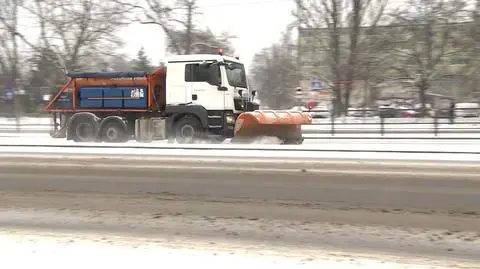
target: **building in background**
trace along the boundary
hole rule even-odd
[[[383,99],[391,97],[410,98],[418,98],[417,89],[414,85],[414,79],[407,77],[403,77],[389,65],[397,62],[392,50],[401,51],[407,46],[411,46],[402,37],[408,33],[403,25],[389,25],[387,26],[378,26],[375,31],[368,31],[369,28],[362,28],[359,48],[358,62],[360,63],[357,68],[350,99],[351,106],[370,106],[378,99]],[[304,89],[309,89],[311,97],[325,102],[332,98],[331,81],[333,77],[328,59],[327,28],[298,28],[298,55],[300,86]],[[437,68],[442,75],[431,81],[430,91],[456,99],[466,101],[475,98],[474,93],[478,90],[470,88],[469,77],[465,75],[466,61],[466,54],[461,52],[451,57],[444,57],[442,63]],[[452,35],[460,38],[463,35],[468,35],[468,30],[472,26],[472,22],[449,24],[448,27],[453,27]],[[343,28],[339,30],[341,37],[341,49],[348,52],[349,36],[349,28]],[[403,66],[410,70],[415,70],[415,64]],[[346,66],[339,66],[340,70],[346,70]],[[341,60],[346,63],[346,58]]]

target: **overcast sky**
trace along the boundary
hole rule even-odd
[[[219,34],[223,31],[227,31],[231,34],[237,36],[232,42],[240,59],[247,63],[247,69],[253,55],[264,47],[276,42],[280,38],[280,34],[293,20],[293,16],[289,15],[295,7],[294,0],[198,0],[200,9],[203,14],[199,18],[202,24],[208,26],[215,34]],[[144,46],[147,53],[153,63],[158,64],[161,59],[165,56],[164,51],[164,36],[158,27],[151,25],[144,25],[134,24],[118,34],[127,42],[125,51],[129,56],[134,57],[141,46]],[[158,35],[152,35],[152,33],[158,33]]]

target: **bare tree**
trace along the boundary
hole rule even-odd
[[[3,81],[7,86],[11,92],[13,100],[13,110],[16,120],[17,131],[20,131],[20,124],[19,117],[22,110],[19,97],[16,93],[22,85],[21,84],[21,73],[19,69],[19,63],[20,61],[18,39],[19,15],[19,7],[22,1],[18,0],[4,0],[0,9],[0,70],[3,76]]]
[[[226,53],[233,53],[233,47],[229,41],[230,37],[226,32],[219,37],[216,37],[208,28],[202,29],[198,27],[199,23],[196,19],[200,13],[196,0],[178,0],[172,5],[167,4],[162,0],[136,0],[135,4],[130,1],[120,0],[116,1],[135,10],[137,15],[135,20],[143,24],[152,24],[160,27],[167,38],[167,51],[176,54],[210,53],[218,47],[222,47]]]
[[[216,36],[208,29],[204,31],[196,31],[193,37],[194,42],[190,45],[191,49],[190,53],[195,54],[213,54],[217,53],[217,50],[221,48],[226,55],[232,55],[235,51],[233,44],[229,41],[233,36],[226,32],[222,33],[220,36]]]
[[[259,99],[265,104],[272,108],[288,108],[292,106],[294,101],[294,90],[298,84],[297,61],[294,49],[292,49],[290,32],[286,32],[283,36],[280,42],[262,50],[254,56],[251,70],[252,78],[252,84],[258,89]]]
[[[27,1],[23,8],[35,15],[39,23],[40,37],[38,42],[31,40],[25,35],[20,35],[21,39],[33,49],[37,53],[46,48],[54,52],[52,61],[58,65],[68,70],[77,69],[81,69],[88,66],[88,62],[82,62],[83,57],[100,57],[104,55],[111,55],[113,50],[122,44],[119,38],[115,35],[116,31],[126,24],[125,15],[126,9],[121,5],[113,1],[91,0],[79,0],[74,2],[65,0],[35,0],[33,1]]]
[[[395,69],[398,75],[413,80],[418,91],[423,113],[425,116],[426,93],[430,89],[432,81],[446,75],[451,75],[456,71],[452,69],[458,56],[465,53],[465,27],[463,23],[467,20],[466,1],[460,0],[444,0],[440,1],[430,0],[409,0],[406,4],[396,10],[390,15],[393,19],[392,27],[397,28],[401,42],[385,41],[388,49],[392,55],[391,67]]]
[[[18,35],[19,17],[18,15],[21,2],[20,0],[3,0],[1,3],[2,5],[0,9],[0,69],[1,73],[7,76],[13,88],[20,75],[19,69],[18,67],[20,58],[19,57]]]
[[[470,48],[471,48],[469,57],[468,58],[468,64],[466,72],[470,78],[470,90],[476,93],[477,95],[480,90],[480,0],[477,0],[476,3],[475,9],[472,13],[472,18],[473,22],[470,28],[469,35],[467,36],[471,38]]]
[[[388,0],[295,0],[297,7],[297,11],[295,14],[298,19],[301,26],[314,31],[313,41],[319,46],[324,56],[320,57],[319,61],[327,62],[328,70],[328,74],[323,75],[329,77],[334,86],[333,88],[335,97],[334,102],[334,108],[337,113],[343,109],[346,113],[349,105],[350,94],[353,86],[352,84],[356,77],[359,64],[360,44],[362,35],[364,31],[373,31],[383,16],[386,5]],[[321,65],[324,63],[316,63],[315,64]]]

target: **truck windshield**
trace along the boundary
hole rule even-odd
[[[247,84],[245,70],[243,64],[227,61],[226,63],[228,64],[226,68],[226,72],[228,81],[231,86],[236,87],[247,88]]]

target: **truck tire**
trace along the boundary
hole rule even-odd
[[[204,131],[202,125],[198,119],[192,116],[185,116],[175,123],[175,133],[176,141],[181,144],[186,144],[195,143],[199,139],[203,138]]]
[[[101,138],[103,142],[112,143],[120,143],[128,141],[128,136],[127,132],[124,127],[120,122],[116,121],[110,121],[105,124],[105,125],[101,127]]]
[[[92,120],[91,118],[87,117],[80,117],[77,119],[75,119],[70,127],[70,131],[72,132],[72,140],[76,142],[95,142],[97,139],[97,123]]]

